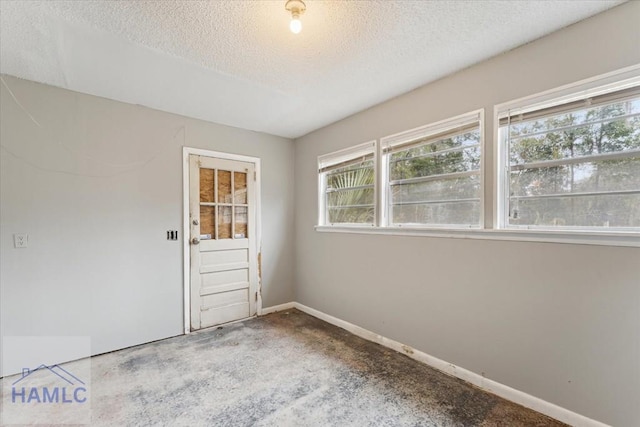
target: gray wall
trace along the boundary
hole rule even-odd
[[[294,148],[291,140],[214,124],[3,76],[15,99],[3,84],[0,96],[1,143],[0,232],[1,236],[0,287],[2,335],[91,335],[93,354],[104,352],[180,334],[183,328],[182,242],[166,240],[166,230],[177,229],[182,239],[182,145],[259,157],[262,162],[263,290],[264,307],[293,300],[293,174]],[[13,249],[13,234],[17,232],[27,232],[30,239],[28,249]]]
[[[640,2],[631,2],[377,106],[296,140],[296,301],[358,325],[512,387],[600,421],[619,426],[640,426],[640,249],[586,245],[353,234],[322,233],[314,231],[317,215],[317,187],[316,164],[318,155],[485,107],[487,151],[493,149],[493,105],[636,64],[640,63]],[[487,157],[487,182],[492,182],[492,156]]]

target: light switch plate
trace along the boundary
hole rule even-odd
[[[18,234],[14,234],[14,244],[15,248],[26,248],[28,245],[28,234],[24,233],[16,233]]]

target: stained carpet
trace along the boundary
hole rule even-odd
[[[564,424],[480,390],[458,379],[448,376],[398,353],[355,336],[345,331],[296,310],[289,310],[258,318],[106,354],[91,359],[91,413],[93,425],[141,426],[145,425],[188,426],[501,426],[560,426]]]

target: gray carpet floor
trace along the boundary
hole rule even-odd
[[[91,413],[93,425],[141,426],[146,425],[225,426],[559,426],[563,424],[485,392],[391,350],[367,341],[296,310],[289,310],[246,321],[135,347],[91,358]]]

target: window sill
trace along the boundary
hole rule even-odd
[[[474,229],[427,229],[398,227],[324,226],[315,226],[315,230],[319,232],[357,234],[367,234],[445,238],[515,241],[592,245],[631,247],[640,247],[640,233],[610,232],[601,231],[583,232],[560,230],[556,231],[538,230]]]

